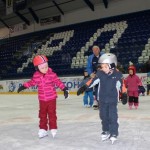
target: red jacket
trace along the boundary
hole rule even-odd
[[[140,78],[135,74],[131,76],[129,74],[125,80],[125,84],[128,90],[129,91],[133,91],[131,92],[135,91],[138,91],[138,86],[141,86],[142,84]]]
[[[26,88],[30,88],[29,87],[37,85],[38,87],[38,96],[39,100],[44,101],[55,100],[57,97],[56,89],[55,88],[56,86],[60,88],[62,91],[65,87],[65,86],[60,80],[57,75],[53,72],[51,68],[49,68],[46,74],[43,74],[38,71],[35,72],[31,80],[23,84]]]

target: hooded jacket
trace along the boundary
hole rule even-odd
[[[128,76],[125,80],[126,88],[127,86],[128,91],[133,91],[131,92],[138,91],[138,86],[142,86],[142,83],[139,77],[135,74],[134,75],[130,76],[132,75],[128,75]]]
[[[48,70],[46,74],[42,74],[41,72],[37,71],[34,73],[32,79],[29,81],[24,83],[23,86],[27,88],[29,88],[29,87],[37,85],[38,87],[38,99],[42,101],[56,100],[55,99],[57,98],[56,87],[56,86],[60,88],[62,91],[65,87],[65,86],[61,81],[56,74],[56,73],[53,72],[51,68],[48,68]]]
[[[133,75],[128,75],[126,79],[125,80],[125,84],[129,92],[130,91],[131,92],[138,91],[138,86],[142,86],[142,83],[140,79],[136,74],[136,69],[134,65],[130,66],[129,66],[128,70],[133,70]]]

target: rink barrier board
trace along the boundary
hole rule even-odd
[[[0,96],[1,94],[6,95],[17,95],[15,94],[22,95],[31,95],[29,94],[33,95],[36,95],[38,93],[36,92],[24,92],[20,93],[14,92],[0,92]],[[77,95],[77,92],[69,92],[69,94],[73,95]],[[61,92],[57,92],[57,94],[63,95],[65,93]]]
[[[0,81],[0,94],[18,94],[18,93],[17,92],[18,88],[23,85],[23,83],[28,81],[31,79],[24,79],[20,80],[12,80]],[[76,94],[77,91],[79,87],[79,85],[83,79],[83,76],[77,76],[75,77],[60,77],[60,79],[65,85],[66,86],[68,87],[70,94]],[[20,94],[37,94],[37,86],[35,86],[28,89],[25,89],[23,92],[19,93]],[[147,81],[146,83],[147,77],[147,73],[141,73],[137,74],[140,78],[142,82],[144,87],[145,87],[146,90],[147,88]],[[64,93],[60,89],[56,87],[56,90],[58,94],[62,94]],[[128,76],[128,74],[123,74],[124,77]]]

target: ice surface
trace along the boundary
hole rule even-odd
[[[70,99],[66,100],[63,98],[63,94],[58,96],[57,103],[58,131],[56,137],[53,139],[49,131],[49,136],[42,139],[38,139],[38,110],[39,112],[38,105],[37,95],[23,95],[20,94],[16,95],[0,95],[0,150],[149,150],[150,148],[150,96],[140,96],[140,105],[138,109],[129,110],[127,105],[118,104],[119,122],[120,122],[119,129],[119,136],[117,141],[112,145],[110,141],[102,142],[100,138],[101,128],[101,122],[99,119],[99,111],[92,108],[83,108],[83,103],[82,96],[70,95]]]

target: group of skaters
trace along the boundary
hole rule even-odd
[[[141,93],[144,97],[145,93],[145,88],[144,88],[141,80],[136,74],[136,68],[131,61],[130,63],[129,61],[128,73],[129,75],[125,78],[123,80],[124,87],[125,87],[128,94],[128,101],[129,109],[132,109],[133,106],[137,109],[139,105],[139,96]],[[99,64],[98,62],[100,58],[104,53],[99,50],[101,49],[97,46],[93,46],[92,50],[93,52],[93,54],[88,57],[87,66],[85,70],[84,71],[84,78],[80,85],[79,85],[80,87],[87,82],[89,78],[93,78],[96,76],[97,70],[100,70]],[[99,104],[97,99],[97,95],[98,85],[95,86],[91,88],[87,88],[85,92],[84,90],[83,102],[83,106],[87,108],[91,108],[92,107],[96,110],[98,110]],[[148,75],[149,78],[147,78],[147,91],[149,91],[150,87],[150,78]],[[89,97],[89,101],[88,99]],[[148,95],[148,92],[147,93]]]
[[[89,56],[88,60],[87,67],[84,73],[84,79],[77,92],[77,95],[84,93],[83,99],[84,103],[84,106],[91,107],[95,105],[99,111],[99,115],[102,125],[102,130],[101,137],[103,142],[109,138],[112,144],[116,141],[119,134],[118,131],[119,124],[118,123],[118,112],[117,107],[119,99],[123,104],[127,104],[127,93],[128,95],[128,101],[129,107],[131,110],[134,105],[137,110],[139,104],[138,95],[139,97],[138,90],[139,85],[142,87],[142,82],[136,74],[136,70],[134,66],[129,66],[129,74],[125,81],[123,79],[123,75],[117,68],[117,59],[115,55],[111,53],[104,53],[100,52],[100,48],[97,46],[93,46],[92,51],[93,49],[93,54]],[[67,100],[69,93],[68,89],[59,78],[52,70],[48,65],[48,60],[46,56],[42,55],[38,55],[34,57],[33,62],[36,71],[33,75],[32,79],[27,82],[23,83],[23,85],[18,88],[18,93],[27,88],[37,85],[38,89],[39,109],[39,130],[38,134],[39,138],[47,137],[49,129],[53,137],[55,137],[57,132],[57,126],[56,103],[57,95],[56,90],[56,86],[60,88],[64,92],[64,96]],[[95,94],[95,101],[93,97],[93,90]],[[90,97],[90,101],[88,103],[88,97]],[[94,101],[98,103],[96,105]]]

